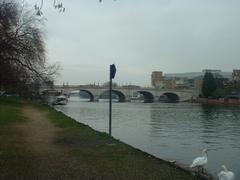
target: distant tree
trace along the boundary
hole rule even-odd
[[[222,98],[233,93],[234,92],[238,91],[237,90],[235,87],[235,86],[234,82],[230,81],[226,79],[222,78],[223,79],[218,79],[217,82],[217,87],[213,93],[212,94],[213,97],[218,98]]]
[[[219,87],[216,88],[216,89],[212,94],[214,98],[224,98],[227,94],[227,93],[226,89]]]
[[[216,82],[212,73],[208,72],[206,72],[203,79],[202,90],[203,96],[207,98],[210,96],[212,96],[213,92],[216,90],[217,86]]]
[[[51,81],[53,80],[54,75],[56,75],[58,68],[58,64],[48,65],[46,60],[45,53],[45,49],[42,30],[42,21],[31,12],[26,10],[24,4],[21,4],[16,1],[12,0],[13,1],[0,0],[0,88],[2,89],[21,94],[35,90],[39,87],[42,82]]]

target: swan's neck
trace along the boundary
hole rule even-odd
[[[223,171],[227,172],[229,170],[224,166],[222,167]]]
[[[207,153],[205,152],[204,152],[201,154],[205,157],[207,157]]]

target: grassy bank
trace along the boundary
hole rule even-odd
[[[9,179],[20,179],[18,180],[25,179],[28,177],[33,177],[36,172],[34,167],[34,163],[37,158],[26,148],[27,144],[25,144],[24,137],[21,131],[17,130],[15,127],[16,124],[22,124],[28,120],[22,116],[21,112],[21,108],[22,104],[18,98],[11,97],[5,98],[7,97],[0,97],[0,180]]]
[[[104,180],[113,179],[120,179],[133,180],[137,179],[162,180],[187,180],[200,179],[178,168],[171,166],[165,162],[112,138],[109,138],[107,134],[98,132],[85,125],[81,124],[59,112],[47,106],[36,104],[32,105],[43,113],[47,114],[48,120],[52,122],[57,129],[53,142],[56,147],[63,152],[67,159],[61,166],[60,170],[56,169],[60,166],[56,165],[52,175],[48,176],[42,175],[46,171],[40,171],[38,166],[39,160],[43,158],[36,154],[28,148],[28,145],[25,140],[26,137],[16,128],[19,124],[24,125],[28,120],[21,115],[22,104],[18,100],[14,102],[14,100],[0,100],[0,179],[39,179],[39,173],[41,173],[41,177],[52,177],[48,179],[100,179]],[[68,173],[68,176],[63,175]],[[45,158],[51,158],[51,156]]]

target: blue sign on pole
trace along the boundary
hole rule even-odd
[[[110,79],[114,79],[116,73],[116,69],[115,64],[111,64],[113,65],[110,65]]]

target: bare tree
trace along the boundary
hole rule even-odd
[[[53,7],[61,13],[61,12],[63,13],[65,12],[65,8],[63,4],[60,0],[52,0],[53,2]],[[44,0],[39,0],[38,4],[37,2],[34,7],[36,11],[36,15],[41,16],[43,14],[42,9],[44,4]],[[99,3],[103,2],[101,1],[103,0],[98,0]]]
[[[33,13],[35,12],[27,11],[24,5],[20,4],[13,0],[11,1],[0,0],[0,66],[0,88],[4,88],[8,87],[12,88],[19,83],[28,86],[32,84],[37,82],[42,83],[42,82],[52,80],[54,76],[57,72],[59,66],[57,64],[49,65],[46,60],[45,53],[45,44],[44,44],[42,28],[43,28],[42,20]]]
[[[60,12],[64,13],[65,11],[65,7],[64,7],[62,2],[58,0],[52,0],[53,2],[53,7],[59,11]],[[39,4],[36,3],[34,7],[36,11],[36,15],[41,16],[43,14],[42,9],[44,4],[44,0],[39,0]]]

